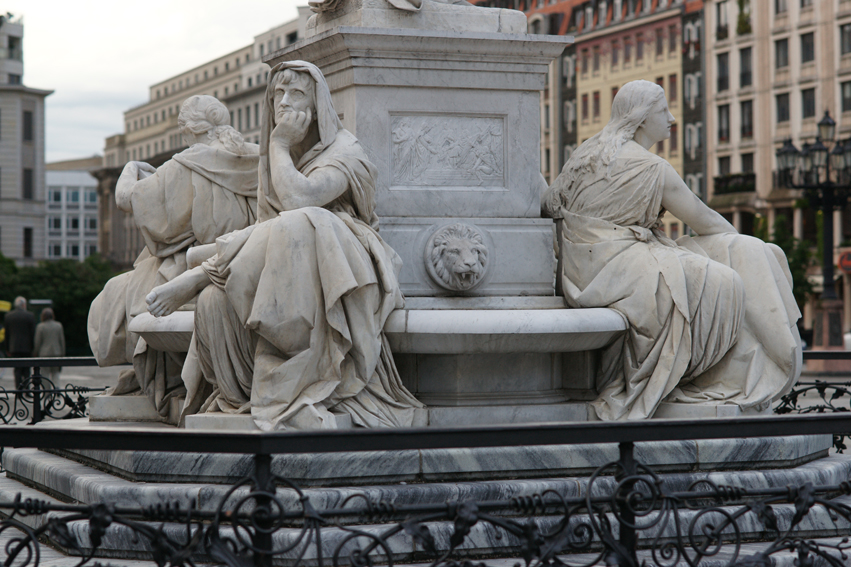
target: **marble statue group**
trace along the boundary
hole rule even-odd
[[[204,412],[249,413],[263,430],[335,428],[341,414],[360,427],[409,427],[422,404],[404,387],[383,329],[390,313],[405,306],[398,282],[401,259],[379,234],[376,210],[377,170],[356,138],[342,126],[321,70],[302,60],[277,64],[268,77],[260,147],[245,142],[229,124],[226,107],[211,97],[192,97],[183,104],[178,123],[190,147],[156,170],[138,161],[127,164],[115,190],[118,206],[133,214],[147,244],[132,271],[112,279],[93,304],[89,316],[89,340],[100,365],[134,363],[122,376],[114,395],[142,391],[164,416],[169,398],[184,396],[183,416]],[[651,418],[661,402],[726,403],[761,410],[790,388],[800,372],[801,356],[796,324],[800,316],[791,291],[791,277],[785,257],[777,247],[738,233],[725,219],[698,199],[666,161],[648,150],[670,135],[671,116],[661,88],[645,80],[624,84],[614,99],[610,124],[578,148],[542,199],[544,213],[560,224],[561,287],[567,308],[610,307],[628,320],[628,330],[602,352],[595,412],[603,420]],[[481,233],[456,223],[434,233],[426,266],[447,290],[473,290],[491,266]],[[195,327],[187,354],[157,353],[127,329],[128,322],[146,310],[158,318],[194,307]],[[667,209],[697,233],[672,242],[660,229],[660,218]]]

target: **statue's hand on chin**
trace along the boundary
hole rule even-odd
[[[280,113],[276,116],[277,124],[273,130],[271,136],[272,141],[286,147],[291,147],[300,143],[305,139],[307,132],[312,120],[312,114],[309,108],[306,111],[300,112],[289,110]]]

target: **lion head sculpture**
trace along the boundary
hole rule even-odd
[[[475,227],[460,223],[456,223],[442,228],[433,235],[427,249],[426,260],[429,271],[438,284],[448,289],[458,291],[467,291],[476,286],[485,275],[488,259],[488,250],[481,232]]]

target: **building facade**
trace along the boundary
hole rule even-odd
[[[97,180],[90,172],[100,168],[103,162],[101,155],[89,158],[57,162],[46,164],[46,177],[47,191],[45,229],[46,233],[46,244],[45,257],[49,259],[69,258],[81,261],[98,252],[98,207]]]
[[[706,3],[707,112],[707,173],[711,206],[723,213],[741,232],[752,233],[754,226],[763,223],[770,232],[780,218],[796,238],[804,239],[814,246],[820,237],[816,211],[807,207],[802,191],[788,188],[777,180],[776,152],[789,138],[799,149],[816,141],[819,122],[827,110],[837,123],[837,138],[851,137],[851,0],[753,0],[741,2],[710,0]],[[835,211],[833,240],[838,255],[851,241],[851,213]],[[851,329],[851,282],[846,274],[840,287],[845,301],[844,331]],[[812,328],[813,304],[811,300],[804,308],[804,329]],[[811,280],[820,292],[820,268],[813,266]]]
[[[52,91],[32,88],[24,85],[23,38],[23,19],[8,15],[0,17],[0,252],[20,265],[33,265],[45,256],[45,172],[44,161],[45,151],[44,100]]]
[[[575,42],[550,67],[550,76],[541,101],[541,153],[542,173],[549,184],[553,182],[577,145],[599,132],[609,120],[614,96],[623,84],[640,78],[654,81],[665,89],[670,109],[676,120],[670,139],[657,145],[655,151],[667,159],[683,177],[695,193],[703,196],[703,136],[702,60],[700,46],[703,12],[703,0],[485,0],[478,4],[523,10],[528,16],[530,33],[573,35]],[[670,214],[663,219],[667,233],[674,238],[685,233],[686,227]]]
[[[260,143],[260,115],[270,67],[261,61],[263,57],[303,38],[307,20],[311,13],[306,6],[299,8],[299,17],[255,36],[253,43],[151,86],[148,95],[148,101],[124,112],[124,132],[106,138],[102,168],[93,173],[98,180],[99,212],[99,247],[101,254],[119,268],[130,268],[143,247],[144,243],[132,217],[116,208],[114,197],[115,185],[123,167],[128,161],[145,161],[157,167],[185,148],[178,129],[177,119],[182,102],[194,95],[210,95],[219,99],[228,107],[232,124],[249,142]]]

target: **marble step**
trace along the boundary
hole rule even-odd
[[[351,486],[395,483],[464,482],[479,480],[561,477],[590,474],[599,466],[618,459],[618,447],[614,444],[556,445],[529,447],[440,449],[322,454],[274,455],[272,464],[273,472],[302,486]],[[763,438],[635,443],[635,457],[657,471],[751,470],[792,467],[827,456],[833,442],[830,435]],[[122,451],[66,450],[58,454],[126,479],[147,482],[230,484],[250,474],[253,467],[253,457],[249,455]],[[115,424],[91,423],[84,420],[63,420],[61,427],[121,427]],[[149,424],[153,428],[168,427],[163,424]],[[51,427],[51,422],[44,422],[37,427]]]
[[[191,503],[196,509],[214,511],[231,487],[227,485],[198,483],[180,483],[134,482],[59,456],[34,449],[6,449],[3,454],[3,462],[8,477],[64,501],[77,503],[120,502],[128,506],[149,506],[164,502],[179,502],[184,509]],[[401,483],[352,487],[308,487],[303,489],[316,509],[328,509],[340,507],[346,499],[358,494],[364,495],[372,502],[384,502],[398,507],[470,500],[487,501],[526,497],[551,491],[567,498],[580,496],[588,492],[588,476],[534,479],[512,479],[466,482]],[[708,480],[718,485],[727,485],[750,489],[782,487],[810,482],[815,485],[834,485],[851,478],[851,456],[835,455],[792,468],[743,471],[705,471],[660,473],[666,488],[673,491],[685,491],[696,480]],[[294,490],[280,486],[277,494],[287,508],[298,508],[299,496]],[[612,492],[617,484],[612,476],[604,476],[595,481],[594,488],[602,494]],[[248,492],[248,488],[237,490],[233,498],[238,498]]]
[[[464,543],[458,548],[456,557],[468,557],[518,556],[521,541],[510,533],[487,522],[479,522],[472,527]],[[147,559],[151,557],[152,548],[149,541],[136,535],[129,527],[115,523],[106,532],[98,556],[131,559]],[[849,535],[849,525],[843,520],[835,520],[824,508],[814,507],[802,521],[796,536],[807,539],[837,538]],[[403,531],[387,536],[386,541],[387,549],[395,561],[423,561],[427,559],[410,536]],[[344,528],[331,526],[322,531],[322,554],[327,560],[352,533]],[[745,514],[738,523],[744,541],[771,541],[753,514]],[[9,501],[19,492],[24,496],[56,501],[45,497],[9,478],[0,478],[0,500]],[[448,549],[448,542],[454,530],[453,522],[425,522],[438,550]],[[68,524],[69,530],[84,550],[92,548],[88,521],[75,521]],[[273,539],[275,548],[283,548],[296,542],[303,536],[301,528],[285,528],[277,531]],[[289,565],[303,552],[308,564],[314,564],[317,556],[315,546],[310,546],[304,550],[297,547],[281,556],[276,564]],[[150,523],[151,528],[160,529],[168,537],[176,541],[185,541],[186,527],[175,523]],[[553,531],[561,518],[557,516],[539,516],[530,518],[540,532]],[[647,544],[655,537],[673,536],[675,527],[669,523],[665,529],[640,533],[640,542]],[[389,533],[393,523],[360,525],[357,529],[363,533],[376,535]],[[781,526],[786,525],[795,512],[791,505],[775,505],[774,510]],[[41,516],[32,516],[24,519],[30,526],[37,527],[47,520]],[[681,525],[686,525],[697,512],[684,510],[681,517]],[[576,515],[570,523],[571,530],[585,520],[584,516]],[[851,497],[839,497],[832,502],[847,506],[851,503]],[[221,531],[223,538],[233,534],[232,526],[224,526]],[[755,552],[764,548],[752,543],[747,547]],[[202,562],[210,559],[203,554],[196,558]],[[131,503],[120,501],[115,505],[127,505]],[[581,558],[574,556],[572,563]]]

